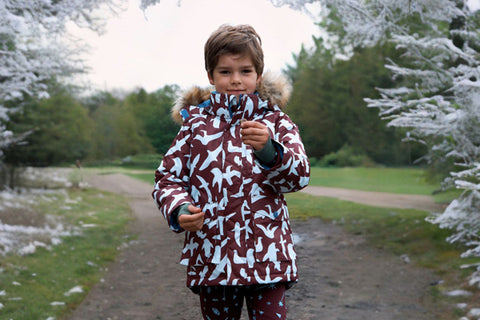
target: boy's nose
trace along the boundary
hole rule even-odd
[[[241,81],[240,74],[236,72],[235,71],[232,75],[231,82],[234,83],[239,83]]]

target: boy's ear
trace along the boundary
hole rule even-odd
[[[211,72],[207,72],[208,78],[211,85],[215,85],[214,82],[213,76],[209,73]]]
[[[257,77],[256,84],[258,86],[262,79],[262,75],[260,75]]]

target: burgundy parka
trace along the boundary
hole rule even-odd
[[[180,263],[187,266],[187,287],[222,285],[246,285],[297,281],[298,273],[288,210],[283,194],[299,190],[308,185],[310,170],[309,163],[297,127],[281,109],[288,99],[290,87],[281,79],[271,79],[264,77],[258,94],[242,95],[239,102],[236,97],[195,88],[186,93],[173,109],[174,117],[179,111],[183,117],[182,127],[155,173],[154,199],[170,227],[175,233],[184,231],[170,218],[174,210],[186,202],[201,208],[205,215],[203,229],[197,232],[185,232],[185,241]],[[267,126],[277,152],[277,161],[270,169],[256,159],[252,148],[242,143],[239,124],[242,119],[260,122]]]

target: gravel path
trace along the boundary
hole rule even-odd
[[[326,223],[319,219],[310,219],[306,221],[293,221],[292,228],[298,239],[296,247],[299,258],[300,282],[287,292],[287,301],[289,308],[289,319],[314,320],[402,320],[411,319],[418,320],[441,319],[441,310],[429,300],[431,284],[438,279],[428,271],[412,267],[398,257],[367,245],[363,237],[347,234],[338,226]],[[163,319],[168,320],[200,320],[198,297],[185,288],[185,270],[178,262],[184,236],[170,232],[150,197],[152,186],[121,174],[90,176],[87,180],[92,186],[129,197],[135,220],[130,227],[130,232],[138,235],[138,240],[121,251],[117,259],[111,266],[101,282],[94,286],[84,301],[74,312],[69,319],[74,320],[116,319],[125,320]],[[310,186],[305,192],[317,192]]]

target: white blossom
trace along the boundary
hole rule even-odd
[[[47,81],[55,76],[64,76],[83,71],[84,67],[79,55],[82,45],[78,40],[71,37],[66,30],[66,25],[71,22],[83,28],[88,28],[101,33],[106,22],[105,13],[105,8],[113,10],[119,5],[113,0],[61,0],[57,1],[47,0],[2,0],[0,4],[0,149],[14,142],[6,128],[5,124],[9,121],[9,113],[20,110],[22,99],[25,95],[40,97],[48,97]],[[16,105],[7,107],[7,103]]]

